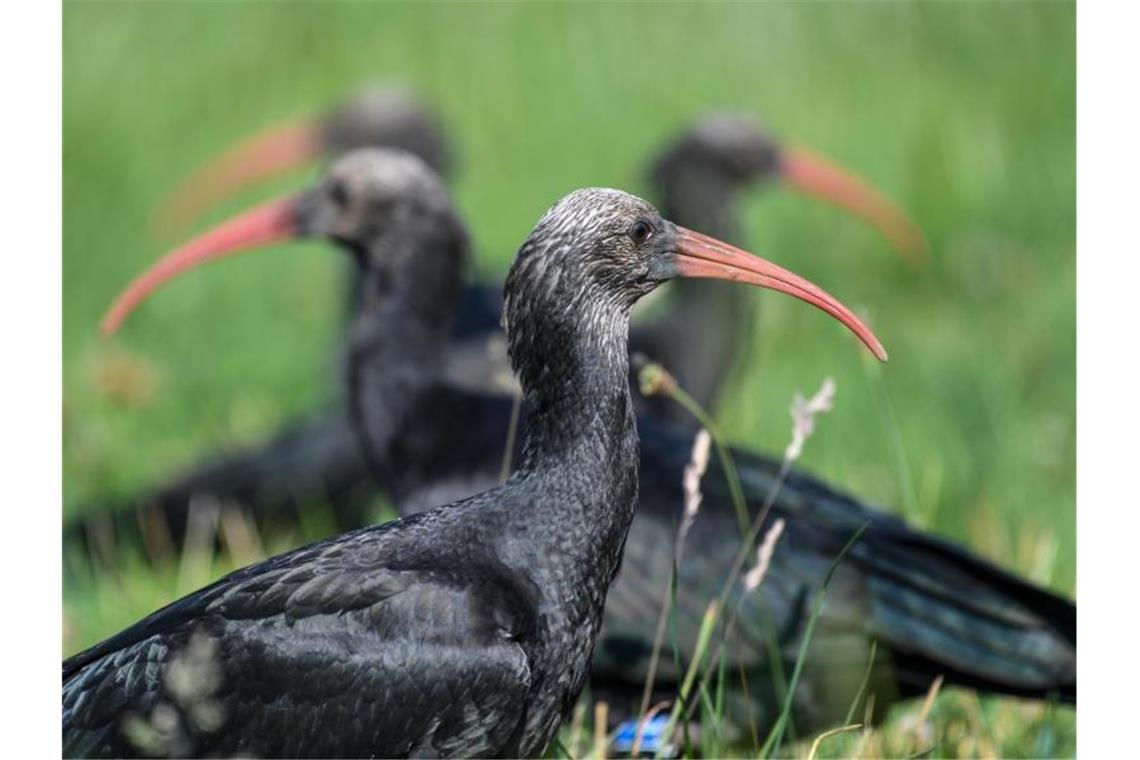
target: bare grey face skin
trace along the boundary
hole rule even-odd
[[[451,205],[446,190],[437,176],[417,157],[404,152],[382,149],[363,149],[336,160],[316,187],[298,196],[299,233],[311,237],[328,237],[351,246],[367,246],[401,221],[450,213]]]

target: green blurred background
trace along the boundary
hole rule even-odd
[[[328,396],[333,376],[330,349],[339,319],[339,259],[318,242],[208,268],[161,292],[112,343],[99,340],[95,325],[119,288],[174,241],[155,237],[148,217],[162,197],[199,162],[283,117],[313,114],[355,86],[377,79],[407,83],[437,107],[459,152],[460,168],[454,191],[476,239],[481,277],[502,277],[517,246],[543,210],[571,188],[600,184],[647,193],[643,172],[648,156],[704,108],[727,106],[754,114],[784,138],[811,146],[863,174],[907,208],[929,236],[933,254],[925,267],[906,266],[874,231],[837,211],[789,193],[754,193],[746,199],[746,241],[751,248],[811,278],[867,313],[892,356],[880,370],[839,327],[785,298],[764,298],[762,324],[717,414],[735,443],[781,451],[789,435],[788,403],[796,390],[811,392],[830,374],[838,383],[837,403],[807,447],[801,466],[1066,595],[1075,594],[1075,15],[1072,4],[607,5],[603,6],[68,3],[64,20],[64,518],[130,494],[220,446],[255,440]],[[126,550],[120,571],[68,579],[64,589],[66,652],[88,645],[234,564],[227,556],[153,572]],[[991,741],[998,754],[1071,754],[1072,717],[986,699],[978,713],[993,735],[996,717],[1013,711],[1011,737]],[[219,208],[204,224],[315,175],[313,168]],[[953,745],[967,754],[987,754],[986,745]]]

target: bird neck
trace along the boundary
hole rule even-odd
[[[405,417],[418,393],[435,379],[448,338],[466,256],[466,245],[462,237],[442,235],[427,229],[418,238],[405,241],[406,250],[397,256],[384,256],[360,251],[358,288],[359,302],[351,330],[346,365],[349,410],[353,425],[370,466],[382,473],[386,468],[391,443],[405,423]],[[389,260],[398,263],[391,265],[370,263]]]
[[[613,458],[632,437],[636,444],[636,432],[628,381],[628,316],[615,309],[613,314],[595,313],[590,317],[577,310],[538,309],[528,318],[524,337],[511,335],[511,357],[525,353],[527,361],[516,363],[523,392],[523,403],[528,422],[520,470],[526,471],[547,470],[568,466],[604,471],[616,464]]]
[[[698,163],[690,163],[678,167],[663,181],[661,209],[664,215],[678,224],[731,243],[740,243],[741,227],[737,203],[742,186],[740,180],[728,176],[721,170]],[[738,311],[737,305],[750,302],[747,289],[707,280],[695,279],[681,279],[671,285],[674,296],[681,302],[692,300],[694,307],[708,306],[722,310]]]
[[[740,180],[726,175],[724,170],[694,162],[675,167],[661,183],[661,199],[660,208],[664,216],[683,226],[691,228],[729,242],[740,239],[740,227],[737,200],[742,187]]]
[[[548,308],[508,308],[512,324],[520,326],[509,330],[510,352],[522,385],[526,424],[522,461],[512,480],[523,485],[521,492],[541,495],[512,504],[510,520],[522,526],[530,538],[517,561],[538,568],[541,583],[560,585],[550,593],[575,596],[586,603],[574,614],[600,615],[606,591],[615,574],[632,519],[638,485],[638,440],[628,380],[628,311],[612,306],[609,312],[552,305]]]
[[[750,289],[712,280],[682,278],[670,284],[670,307],[666,322],[675,331],[674,340],[695,358],[692,366],[669,366],[681,384],[704,401],[701,379],[710,373],[719,374],[731,367],[733,351],[749,336],[753,326],[755,297]],[[661,207],[664,215],[678,224],[731,243],[739,243],[742,236],[738,205],[740,192],[743,188],[740,180],[726,175],[723,171],[700,163],[692,163],[677,167],[662,184]]]

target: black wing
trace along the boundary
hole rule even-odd
[[[176,716],[175,747],[184,753],[302,756],[492,755],[506,747],[524,715],[530,677],[528,662],[520,641],[532,625],[526,600],[515,582],[495,568],[452,567],[405,550],[406,536],[386,541],[385,529],[402,521],[300,549],[236,573],[160,611],[108,641],[64,662],[63,725],[65,755],[140,755],[139,731]],[[187,671],[207,676],[196,692],[183,683]]]

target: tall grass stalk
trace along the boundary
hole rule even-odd
[[[723,438],[708,414],[676,381],[661,365],[649,362],[639,356],[634,359],[639,366],[639,379],[643,395],[666,394],[686,408],[709,432],[717,448],[741,526],[744,539],[716,602],[716,610],[729,609],[728,601],[755,542],[793,464],[799,457],[806,441],[814,431],[815,415],[832,409],[835,385],[831,378],[826,378],[818,393],[806,400],[797,393],[792,405],[793,429],[792,439],[786,449],[775,481],[770,489],[760,510],[749,525],[746,504],[739,476]],[[791,705],[802,668],[806,648],[802,648],[784,700],[784,709],[765,746],[765,756],[772,739],[781,740],[789,718]],[[721,628],[717,650],[711,661],[720,663],[735,620],[742,604],[742,599],[722,621],[717,614],[711,622]],[[868,523],[859,530],[833,563],[817,596],[816,606],[805,633],[805,642],[809,641],[814,624],[822,605],[823,592],[838,562],[866,527]],[[674,708],[665,736],[670,736],[675,724],[674,716],[685,708],[686,725],[700,704],[698,699],[684,708],[687,698],[680,698]],[[698,688],[704,693],[714,672],[723,674],[722,668],[709,668],[702,677]],[[700,660],[690,662],[690,674]]]
[[[743,594],[731,609],[731,613],[720,621],[720,634],[714,660],[723,658],[727,643],[734,630],[735,622],[743,605],[744,598]],[[740,574],[748,554],[743,552],[738,555],[724,588],[717,600],[722,609],[727,605],[737,578]],[[763,520],[770,508],[772,499],[768,499],[759,513],[746,539],[744,549],[755,543],[759,529],[763,524]],[[710,669],[702,676],[701,689],[706,688],[715,671]],[[781,476],[773,487],[773,492],[779,488],[783,481]],[[686,716],[691,718],[693,711],[691,707]],[[789,690],[788,695],[790,697],[794,684]]]
[[[553,740],[553,747],[559,757],[564,758],[567,760],[573,760],[576,756],[569,751],[557,735]]]
[[[682,406],[708,431],[717,450],[718,458],[724,472],[742,536],[746,535],[749,523],[746,503],[740,479],[734,463],[723,436],[715,422],[705,409],[680,386],[675,379],[662,365],[647,361],[643,355],[635,355],[633,359],[635,366],[639,366],[639,382],[642,394],[646,396],[664,394]]]
[[[783,658],[779,643],[779,635],[771,618],[764,616],[759,622],[763,632],[775,695],[778,703],[782,704],[787,694],[787,675],[784,669]],[[757,736],[752,745],[759,748],[761,742]],[[758,733],[757,729],[753,725],[753,732]]]
[[[123,581],[119,570],[114,526],[112,520],[109,516],[99,515],[85,523],[84,528],[86,535],[92,569],[101,568],[107,577],[109,577],[120,592],[123,590]]]
[[[698,672],[703,661],[714,629],[719,615],[719,605],[716,599],[709,603],[703,616],[697,642],[689,666],[682,683],[678,696],[672,707],[669,718],[662,736],[666,738],[658,749],[656,755],[657,759],[663,757],[668,744],[667,738],[672,736],[685,705],[688,701]]]
[[[920,713],[920,720],[925,721],[928,719],[944,681],[944,676],[939,674],[932,682],[925,697]]]
[[[157,566],[163,565],[176,556],[176,552],[167,517],[163,511],[151,505],[147,506],[141,505],[135,510],[136,519],[147,555],[152,565]]]
[[[608,703],[604,701],[597,701],[594,706],[594,737],[592,753],[592,757],[598,760],[604,760],[606,756],[606,752],[608,744],[608,739],[606,729],[608,721]]]
[[[878,362],[864,357],[861,363],[869,383],[875,389],[878,406],[884,427],[888,433],[891,444],[892,454],[895,460],[895,470],[898,481],[897,485],[905,513],[909,519],[919,521],[921,525],[927,523],[919,513],[918,499],[913,477],[907,460],[905,447],[891,397]]]
[[[713,736],[717,742],[704,755],[713,757],[723,755],[722,749],[724,742],[721,726],[721,719],[724,714],[725,708],[727,659],[722,657],[718,662],[718,673],[716,697],[712,718]]]
[[[573,711],[568,738],[569,749],[561,742],[561,737],[557,737],[559,740],[556,746],[567,759],[577,758],[580,745],[585,718],[586,704],[586,700],[580,700]]]
[[[835,389],[834,380],[826,378],[817,393],[808,399],[804,399],[799,393],[795,394],[791,410],[793,421],[792,439],[787,446],[775,481],[768,491],[763,504],[753,520],[723,586],[719,599],[722,610],[728,608],[728,600],[739,576],[793,464],[799,457],[807,440],[814,431],[814,419],[816,415],[832,408]],[[742,602],[732,608],[732,613],[721,625],[721,632],[716,658],[722,657]],[[710,670],[702,679],[702,689],[706,686],[712,675]],[[790,700],[794,693],[794,682],[785,696],[785,701]]]
[[[791,713],[795,692],[800,679],[817,620],[822,609],[828,586],[838,566],[849,551],[870,526],[870,521],[867,521],[853,534],[832,562],[815,596],[812,612],[802,638],[800,647],[789,685],[788,693],[777,721],[760,752],[761,757],[769,757],[773,751],[779,747]]]
[[[671,707],[670,701],[661,701],[654,705],[648,710],[643,712],[642,718],[639,721],[632,746],[630,752],[631,757],[636,758],[640,756],[641,747],[643,738],[643,733],[646,726],[654,717],[667,708]]]
[[[774,522],[767,532],[757,551],[758,556],[757,565],[744,578],[745,593],[738,597],[731,613],[724,618],[721,627],[721,633],[713,660],[720,664],[716,672],[718,677],[718,693],[723,692],[724,686],[724,674],[725,648],[733,633],[747,594],[759,587],[768,568],[777,543],[784,530],[785,523],[782,518]],[[700,689],[704,691],[713,675],[713,670],[709,669],[703,674]],[[694,707],[689,707],[686,718],[692,717]],[[778,658],[778,647],[774,652]]]
[[[874,664],[877,652],[877,641],[873,639],[871,645],[867,667],[860,685],[854,697],[844,720],[844,724],[851,724],[854,715],[858,705],[867,689],[873,669]]]
[[[178,593],[186,593],[204,584],[210,578],[210,568],[214,559],[214,548],[220,510],[220,504],[212,498],[195,497],[190,500],[184,543],[178,570],[176,586]]]
[[[713,697],[705,690],[700,690],[699,695],[699,703],[703,707],[700,724],[701,725],[700,742],[701,753],[703,757],[724,757],[723,744],[723,738],[721,734],[721,720],[722,710],[715,702]],[[723,667],[723,658],[717,667]]]
[[[695,435],[690,461],[685,470],[683,481],[685,500],[682,520],[676,531],[673,546],[670,576],[664,592],[639,711],[642,715],[647,714],[655,680],[667,625],[672,611],[677,588],[678,572],[683,552],[685,538],[697,516],[701,500],[700,481],[707,468],[710,434],[703,428]],[[643,726],[639,725],[634,745],[639,745]]]
[[[758,728],[752,708],[751,698],[749,696],[748,701],[748,727],[752,741],[752,746],[759,746]],[[737,664],[743,692],[750,695],[745,667],[742,662]]]
[[[265,559],[266,554],[258,529],[246,511],[236,504],[226,504],[222,508],[218,524],[218,533],[235,566],[246,566]]]
[[[744,576],[744,587],[747,592],[753,591],[760,586],[770,566],[777,543],[785,528],[785,522],[783,518],[778,518],[768,530],[757,552],[757,564]]]

